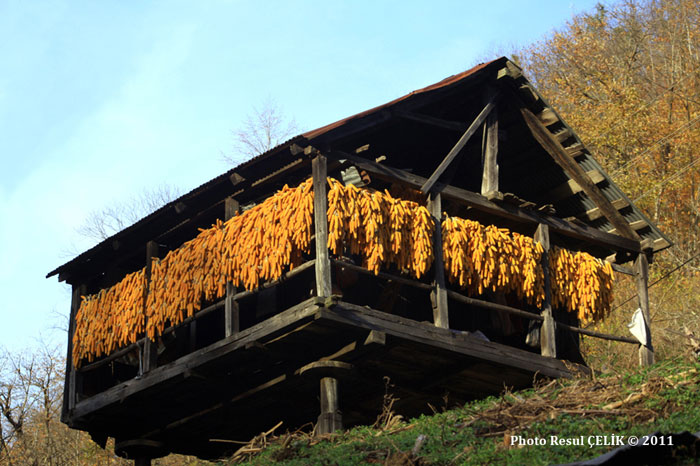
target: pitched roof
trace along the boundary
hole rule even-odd
[[[342,147],[356,148],[368,142],[376,151],[367,156],[375,156],[382,152],[391,152],[387,164],[401,164],[428,176],[440,162],[459,136],[443,128],[426,125],[405,118],[405,114],[418,111],[420,115],[468,124],[480,110],[487,87],[507,88],[537,116],[583,171],[589,174],[600,190],[638,234],[655,252],[670,246],[671,242],[624,194],[587,150],[575,133],[507,58],[502,57],[413,92],[392,101],[295,137],[231,169],[194,189],[50,272],[47,277],[58,274],[60,279],[69,279],[84,269],[99,270],[98,264],[114,261],[122,250],[145,247],[145,242],[154,239],[177,227],[236,191],[232,179],[257,180],[298,160],[290,150],[293,144],[314,146],[322,150]],[[551,158],[533,138],[512,103],[502,102],[499,118],[504,121],[499,132],[503,145],[499,152],[502,180],[502,191],[509,191],[524,199],[540,204],[553,203],[559,216],[585,223],[602,231],[613,231],[612,223],[601,213],[599,207]],[[480,182],[480,140],[462,150],[466,152],[459,166],[460,179],[454,182],[474,191],[474,184]]]

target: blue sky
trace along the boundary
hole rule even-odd
[[[187,191],[228,169],[220,153],[232,154],[233,130],[241,126],[247,114],[267,99],[274,99],[288,116],[293,116],[302,130],[312,129],[385,102],[520,46],[530,44],[563,25],[573,14],[594,9],[595,1],[355,1],[278,1],[104,2],[0,0],[0,282],[1,308],[0,345],[15,350],[43,341],[62,345],[66,336],[55,328],[65,324],[56,316],[67,313],[70,301],[68,287],[44,275],[69,259],[66,250],[84,250],[93,245],[75,232],[90,211],[125,200],[150,185],[168,183]]]

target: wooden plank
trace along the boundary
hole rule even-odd
[[[636,274],[632,269],[613,263],[609,262],[614,271],[628,275],[632,276],[636,276]]]
[[[431,292],[431,300],[433,308],[433,322],[438,327],[445,328],[449,328],[449,319],[448,304],[446,290],[444,266],[442,253],[443,251],[441,230],[440,226],[442,217],[441,196],[439,193],[431,195],[427,205],[433,219],[435,226],[433,234],[434,274],[433,289]]]
[[[225,337],[230,337],[240,331],[240,318],[238,302],[234,298],[236,292],[236,288],[232,281],[226,282],[226,294],[224,306],[224,323]],[[224,219],[229,220],[238,214],[240,210],[240,204],[234,199],[230,197],[225,199],[224,214]]]
[[[452,186],[445,186],[440,189],[442,197],[453,200],[488,214],[508,220],[529,224],[547,224],[552,232],[619,251],[638,253],[641,249],[638,241],[606,233],[583,224],[574,224],[557,217],[531,211],[527,211],[513,206],[497,204],[476,193]],[[422,186],[425,182],[425,178],[384,164],[379,164],[357,156],[340,151],[333,151],[328,155],[335,158],[348,160],[360,169],[364,170],[378,178],[407,185],[414,188]]]
[[[499,168],[497,159],[498,153],[498,130],[499,126],[497,109],[495,106],[488,116],[485,123],[485,140],[482,149],[482,173],[481,194],[487,198],[491,199],[494,194],[499,192]]]
[[[636,231],[640,230],[649,226],[649,225],[646,220],[641,219],[643,220],[637,220],[629,223],[630,228],[631,228],[635,231]],[[610,230],[608,230],[608,233],[615,234],[617,230],[614,228]]]
[[[549,107],[545,107],[537,116],[544,126],[549,126],[559,121],[560,121],[558,117],[554,111]]]
[[[603,212],[617,230],[625,237],[640,242],[639,236],[632,230],[619,212],[613,207],[611,203],[590,179],[579,165],[569,156],[561,145],[529,109],[523,106],[521,109],[521,113],[533,136],[558,165],[574,180],[581,186],[586,194]]]
[[[486,105],[453,147],[448,153],[433,173],[421,187],[422,192],[427,193],[430,191],[440,177],[474,134],[495,106],[494,101],[495,96]]]
[[[649,366],[654,364],[654,353],[652,344],[651,329],[650,322],[651,322],[649,305],[648,288],[648,260],[646,254],[641,253],[637,257],[634,264],[636,275],[636,282],[639,308],[641,309],[645,324],[647,333],[647,341],[645,345],[640,345],[639,350],[639,360],[640,366]]]
[[[604,216],[604,215],[600,208],[596,207],[586,211],[585,213],[573,217],[569,217],[565,220],[570,221],[576,218],[585,221],[591,221],[596,220]],[[611,203],[616,210],[620,210],[630,205],[625,199],[619,198],[621,199],[614,199]]]
[[[146,245],[146,260],[145,281],[143,302],[144,316],[145,313],[151,275],[153,258],[158,258],[158,244],[154,241],[149,241]],[[156,367],[157,363],[157,343],[149,338],[146,338],[144,343],[142,363],[142,369],[143,373],[147,373]],[[145,315],[145,325],[147,325],[147,318]]]
[[[485,341],[470,335],[466,332],[461,332],[442,328],[344,302],[339,302],[332,310],[323,309],[319,311],[319,318],[331,320],[368,329],[386,332],[386,334],[454,352],[475,358],[532,372],[539,372],[543,375],[555,377],[571,377],[571,372],[562,361],[552,358],[546,358],[536,354],[497,343]]]
[[[363,267],[343,261],[335,259],[331,259],[332,263],[337,266],[346,268],[367,275],[384,279],[401,284],[427,290],[433,290],[433,285],[416,280],[415,280],[384,272],[375,273]]]
[[[552,200],[557,200],[572,196],[584,190],[578,182],[572,179],[551,190],[548,197]],[[598,170],[591,170],[586,172],[586,174],[595,185],[605,180],[605,176]]]
[[[314,197],[314,217],[316,256],[315,268],[316,280],[316,295],[327,297],[331,295],[332,291],[331,273],[330,260],[328,246],[327,193],[327,160],[325,156],[319,155],[312,160],[312,166]]]
[[[464,123],[446,120],[423,114],[413,112],[399,111],[398,111],[392,113],[401,118],[410,120],[457,132],[462,133],[467,129],[467,125]]]
[[[556,331],[555,324],[552,313],[551,299],[551,289],[549,267],[549,256],[550,244],[549,229],[547,225],[541,224],[538,227],[534,236],[534,240],[540,243],[544,249],[541,260],[544,277],[545,300],[543,304],[541,313],[544,319],[540,334],[540,346],[542,356],[556,358],[557,354],[556,343]]]
[[[563,129],[553,134],[554,138],[561,144],[562,144],[568,139],[573,136],[573,133],[567,128],[563,128]]]
[[[312,297],[266,320],[241,331],[236,335],[220,340],[206,347],[184,356],[168,364],[154,369],[140,378],[136,378],[119,384],[89,398],[76,403],[73,418],[80,418],[115,403],[120,403],[122,399],[176,377],[180,376],[187,370],[194,370],[198,367],[246,346],[246,344],[266,338],[274,337],[277,333],[283,333],[292,327],[300,325],[313,318],[323,301],[317,297]]]

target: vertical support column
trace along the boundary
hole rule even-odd
[[[236,293],[236,288],[230,280],[226,285],[226,294],[224,311],[225,325],[225,337],[229,337],[240,332],[240,324],[239,307],[237,302],[233,298]],[[239,212],[240,206],[238,202],[234,199],[229,197],[225,201],[225,210],[224,219],[228,220],[233,217]]]
[[[643,251],[638,256],[634,263],[639,307],[641,309],[645,324],[647,337],[647,341],[646,345],[640,345],[639,350],[639,362],[640,366],[651,366],[654,362],[654,355],[652,343],[650,321],[649,299],[648,294],[648,260],[646,255]]]
[[[74,407],[77,400],[77,392],[79,375],[74,365],[77,361],[73,361],[72,357],[73,341],[73,337],[75,333],[76,317],[81,301],[81,296],[86,293],[86,285],[77,286],[73,285],[69,323],[66,364],[66,382],[64,386],[64,391],[61,417],[63,422],[65,422],[69,413]]]
[[[332,433],[343,428],[342,421],[342,415],[339,409],[338,386],[338,379],[331,377],[323,377],[320,381],[320,400],[321,412],[318,418],[317,431],[318,434],[325,434]]]
[[[316,286],[316,292],[317,296],[329,297],[332,292],[331,273],[331,269],[328,245],[327,195],[327,160],[325,156],[319,155],[312,160],[312,167],[314,198],[314,215],[315,237],[316,259],[315,264]]]
[[[146,261],[145,280],[143,304],[145,315],[146,309],[147,298],[149,290],[152,267],[152,259],[158,256],[158,244],[154,241],[149,241],[146,245]],[[144,374],[155,368],[157,364],[157,343],[146,336],[144,345],[142,363],[142,370]],[[145,317],[145,324],[147,324],[147,317]]]
[[[544,279],[545,299],[541,313],[544,318],[540,333],[540,346],[542,356],[556,358],[557,354],[556,347],[556,331],[555,324],[552,313],[551,300],[551,289],[549,265],[549,261],[548,257],[550,248],[549,227],[544,224],[540,224],[537,229],[534,238],[537,241],[541,244],[544,250],[542,257],[542,264]]]
[[[493,107],[486,120],[484,129],[485,133],[482,148],[482,165],[483,171],[481,189],[481,194],[490,199],[496,197],[499,192],[499,169],[497,161],[498,147],[498,120],[497,107]],[[492,93],[487,98],[490,100]]]
[[[433,219],[435,226],[433,239],[434,261],[434,276],[433,291],[431,291],[431,300],[433,308],[434,322],[435,326],[443,328],[449,328],[449,324],[448,303],[446,291],[442,241],[441,230],[441,221],[442,213],[440,193],[431,193],[428,203],[428,209]]]

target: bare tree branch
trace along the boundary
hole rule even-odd
[[[235,165],[268,151],[298,133],[299,128],[294,118],[288,119],[277,103],[269,97],[261,106],[253,108],[252,112],[248,115],[240,128],[233,131],[235,141],[233,155],[222,154],[222,160],[228,164]]]

